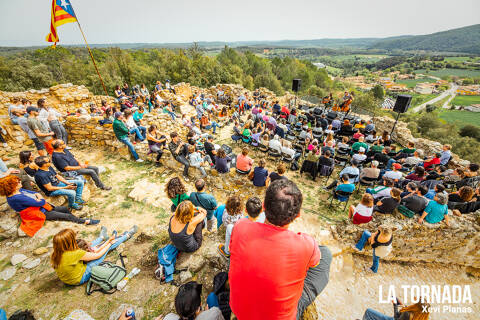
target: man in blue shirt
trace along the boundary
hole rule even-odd
[[[368,120],[367,124],[364,130],[364,132],[368,133],[369,132],[373,132],[371,131],[375,130],[375,126],[373,122],[371,121],[373,120]]]
[[[338,185],[335,189],[334,194],[333,192],[333,197],[341,201],[346,201],[348,197],[337,194],[337,191],[351,193],[355,190],[355,186],[354,184],[349,182],[349,180],[348,175],[344,174],[345,175],[341,175],[341,184]]]
[[[70,208],[78,210],[82,209],[84,201],[82,199],[83,188],[84,184],[83,179],[70,180],[68,181],[60,175],[51,167],[51,163],[49,158],[45,156],[40,156],[35,159],[35,163],[39,168],[35,174],[35,180],[39,188],[48,196],[67,196]]]
[[[207,230],[212,232],[213,226],[213,216],[217,208],[217,202],[214,196],[204,192],[205,188],[205,181],[202,179],[198,179],[195,183],[195,187],[197,191],[190,194],[190,200],[193,204],[193,205],[197,207],[201,207],[207,211]]]
[[[357,177],[350,178],[348,179],[349,183],[354,183],[358,182],[359,176],[358,162],[356,160],[352,160],[351,163],[351,165],[346,167],[341,171],[339,175],[341,176],[345,174],[348,175],[356,176]]]
[[[438,223],[445,219],[446,226],[450,226],[448,215],[448,208],[447,204],[448,200],[448,196],[442,193],[437,193],[432,201],[429,202],[422,215],[419,219],[418,222],[421,224],[424,220],[429,223],[433,224]]]
[[[272,108],[273,109],[273,113],[276,114],[280,114],[281,107],[278,102],[279,101],[275,101],[275,103]]]
[[[89,166],[86,164],[80,164],[70,152],[70,151],[66,149],[66,145],[64,141],[57,139],[52,144],[54,151],[52,154],[52,161],[55,167],[61,172],[65,172],[69,176],[74,177],[78,175],[86,175],[91,177],[97,187],[103,190],[111,190],[111,187],[105,186],[99,177],[99,171],[98,167],[93,166]]]

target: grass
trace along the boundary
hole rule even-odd
[[[447,122],[451,123],[455,123],[456,122],[462,127],[468,124],[478,126],[480,126],[480,113],[470,112],[471,111],[453,110],[445,110],[445,111],[440,112],[439,117]]]
[[[404,84],[409,88],[413,88],[419,83],[432,83],[436,82],[436,80],[432,78],[423,78],[419,79],[413,79],[399,80],[395,82],[399,84]]]
[[[434,103],[433,106],[437,107],[438,108],[442,108],[445,102],[449,100],[451,96],[450,95]]]
[[[451,102],[450,104],[452,105],[459,106],[469,106],[473,104],[480,104],[480,95],[474,96],[469,96],[457,95]]]
[[[413,93],[411,94],[412,98],[411,106],[414,107],[415,107],[424,103],[436,97],[438,95],[436,94],[423,94]]]
[[[457,69],[450,69],[444,68],[446,69],[432,70],[431,70],[427,73],[425,69],[421,69],[413,71],[417,74],[426,74],[437,77],[451,76],[455,76],[463,78],[468,77],[468,78],[475,77],[480,77],[480,70]]]

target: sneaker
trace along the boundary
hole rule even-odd
[[[217,249],[220,254],[225,258],[228,259],[230,258],[230,254],[227,254],[225,251],[225,245],[223,244],[219,244],[221,245],[218,245]]]
[[[145,139],[146,140],[141,141],[141,143],[145,144],[149,142]]]
[[[138,226],[136,225],[134,225],[127,233],[130,239],[138,230]]]
[[[68,146],[64,149],[69,150],[73,149],[71,148],[73,147]]]
[[[80,198],[81,199],[77,199],[76,198],[75,203],[79,204],[83,204],[86,202],[84,200]]]
[[[108,186],[104,186],[100,187],[101,190],[105,190],[108,191],[112,189],[112,187]]]
[[[105,241],[109,238],[108,237],[107,228],[104,226],[102,226],[101,229],[99,236]]]
[[[94,219],[89,219],[91,220],[87,220],[90,222],[86,225],[97,225],[100,221],[101,220]]]
[[[7,143],[3,143],[3,147],[7,148],[8,146],[8,144]]]
[[[140,163],[144,162],[144,160],[139,158],[139,159],[136,160],[136,162]]]
[[[69,208],[77,210],[80,210],[84,207],[80,204],[75,203]]]
[[[156,162],[155,165],[156,167],[160,167],[161,166],[160,162]]]
[[[113,231],[112,232],[112,237],[113,235],[116,239],[117,235],[117,231],[115,230]]]
[[[189,178],[185,176],[184,175],[184,180],[187,182],[189,182]]]

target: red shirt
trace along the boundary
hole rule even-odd
[[[279,117],[286,118],[289,114],[290,116],[290,112],[286,106],[284,106],[281,108],[281,112],[286,114],[287,115],[282,115]]]
[[[436,158],[437,157],[433,158],[433,159],[429,161],[425,161],[424,164],[424,168],[427,169],[431,166],[433,165],[437,165],[440,164],[440,158]]]
[[[320,251],[316,242],[311,236],[300,233],[295,233],[289,230],[267,224],[253,222],[247,219],[242,219],[236,223],[232,233],[230,248],[230,268],[229,272],[230,290],[230,307],[239,320],[287,319],[292,320],[296,319],[297,306],[303,290],[304,282],[308,269],[317,265],[320,259]]]

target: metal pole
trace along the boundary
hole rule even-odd
[[[397,116],[394,124],[392,128],[390,136],[392,139],[393,141],[393,133],[399,118],[400,114],[401,113],[397,112]]]

